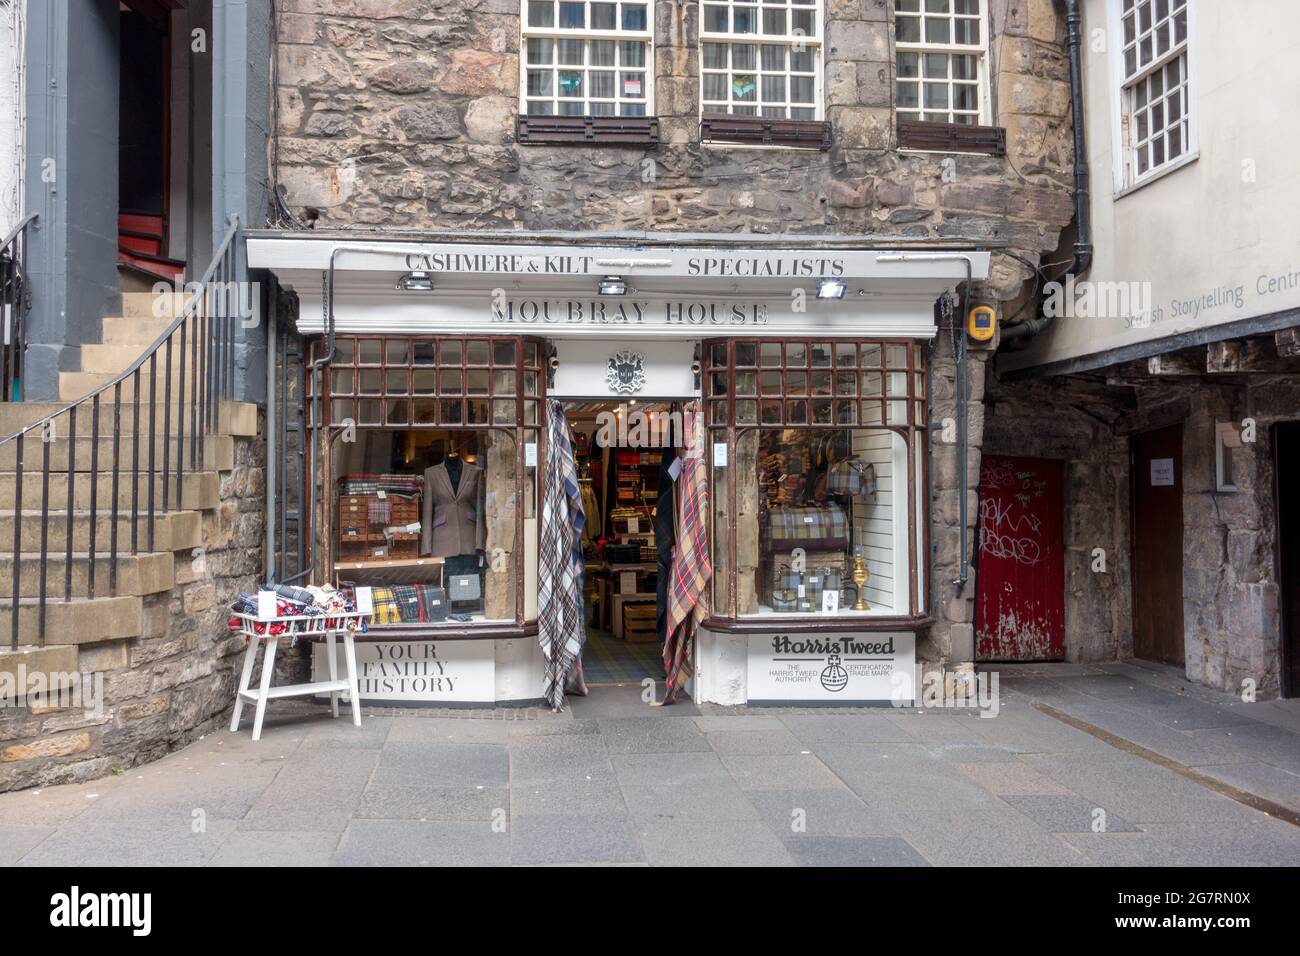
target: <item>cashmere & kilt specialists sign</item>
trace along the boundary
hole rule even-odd
[[[885,703],[903,706],[913,703],[916,667],[914,634],[903,632],[864,632],[840,634],[795,634],[771,633],[750,635],[748,644],[747,695],[749,703],[796,702],[839,704]]]

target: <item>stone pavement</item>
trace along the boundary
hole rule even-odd
[[[285,701],[273,706],[262,741],[253,744],[248,731],[215,733],[162,760],[96,782],[0,795],[0,863],[25,865],[723,864],[752,865],[1300,865],[1300,827],[1252,808],[1151,758],[1150,754],[1286,807],[1300,809],[1300,711],[1293,701],[1247,705],[1193,688],[1164,670],[1123,663],[1098,667],[1058,665],[1001,669],[1001,710],[993,719],[956,711],[847,711],[645,706],[637,686],[599,687],[565,712],[368,711],[360,729],[317,708]],[[1041,710],[1042,705],[1138,745],[1137,753]]]

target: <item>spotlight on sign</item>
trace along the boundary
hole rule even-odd
[[[433,291],[434,285],[431,276],[426,271],[412,271],[401,277],[396,284],[396,289],[402,291],[427,292]]]
[[[599,294],[603,296],[622,296],[626,294],[627,290],[626,282],[619,276],[606,276],[599,282]]]
[[[842,299],[845,293],[846,288],[845,284],[842,280],[834,278],[824,278],[819,282],[817,293],[817,298],[822,299]]]

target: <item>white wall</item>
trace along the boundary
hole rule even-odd
[[[1149,282],[1154,309],[1149,327],[1130,327],[1123,316],[1063,319],[1024,352],[1002,352],[998,361],[1007,369],[1089,355],[1300,306],[1300,178],[1297,174],[1300,134],[1296,121],[1300,71],[1300,4],[1292,0],[1190,0],[1190,78],[1198,154],[1190,163],[1121,196],[1116,193],[1117,77],[1110,57],[1121,40],[1108,17],[1108,6],[1121,0],[1086,0],[1084,30],[1087,151],[1092,174],[1095,257],[1088,279],[1094,282]],[[1289,277],[1278,290],[1267,289],[1268,277]]]
[[[23,26],[25,22],[25,0],[0,0],[0,236],[6,235],[17,222],[22,213],[23,139],[24,126],[23,92],[25,68],[23,62]]]

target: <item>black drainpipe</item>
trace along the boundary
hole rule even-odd
[[[1066,275],[1079,276],[1089,269],[1093,255],[1090,218],[1090,173],[1086,150],[1081,52],[1081,16],[1079,0],[1065,0],[1072,117],[1074,140],[1076,238],[1074,244],[1074,257]],[[1003,330],[1001,337],[1002,343],[1024,342],[1048,328],[1054,320],[1054,316],[1043,314]]]

